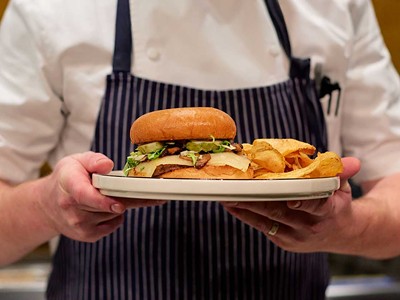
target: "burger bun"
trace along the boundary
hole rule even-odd
[[[141,144],[159,141],[188,140],[209,140],[211,136],[217,139],[224,139],[231,140],[235,138],[236,134],[236,126],[234,120],[226,113],[219,109],[208,107],[187,107],[183,108],[176,108],[154,111],[143,115],[134,121],[130,130],[130,137],[133,144]]]

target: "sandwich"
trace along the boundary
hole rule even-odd
[[[226,113],[218,109],[207,107],[188,107],[186,108],[177,108],[154,111],[143,115],[134,121],[130,130],[130,138],[135,147],[128,157],[123,171],[126,176],[145,177],[180,178],[219,179],[253,179],[253,170],[250,166],[250,161],[243,151],[241,144],[233,142],[236,135],[236,126],[234,120]]]

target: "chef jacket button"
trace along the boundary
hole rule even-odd
[[[277,45],[274,45],[270,46],[268,50],[271,55],[275,57],[279,55],[281,52],[281,50],[279,46]]]
[[[147,55],[149,59],[155,61],[153,60],[157,60],[160,56],[160,54],[158,50],[154,48],[149,48],[147,51]]]

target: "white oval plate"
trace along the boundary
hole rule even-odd
[[[93,174],[92,177],[93,186],[99,189],[102,194],[110,196],[138,199],[173,200],[194,201],[274,201],[303,200],[323,198],[331,196],[335,190],[339,189],[340,182],[338,177],[303,179],[277,179],[255,180],[196,179],[174,179],[152,178],[125,177],[121,171],[113,171],[106,175]]]

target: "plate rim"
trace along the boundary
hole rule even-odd
[[[158,199],[174,200],[201,201],[214,200],[225,201],[229,199],[235,201],[240,198],[244,201],[302,200],[323,198],[331,196],[340,186],[339,177],[307,178],[253,179],[184,179],[129,177],[124,176],[121,170],[114,170],[107,174],[92,174],[92,182],[94,187],[98,189],[101,193],[109,196],[130,198],[153,199],[156,195]]]

